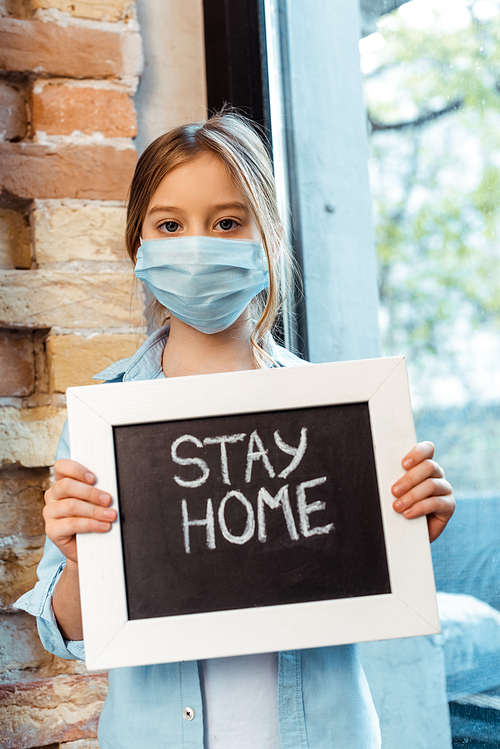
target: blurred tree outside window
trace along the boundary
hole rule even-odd
[[[370,140],[369,164],[378,259],[380,318],[384,355],[406,355],[418,438],[435,441],[437,459],[444,468],[457,496],[457,512],[445,532],[432,547],[446,667],[446,688],[453,748],[490,749],[500,746],[500,206],[500,0],[411,0],[380,19],[376,31],[360,41]]]
[[[370,173],[379,268],[380,320],[385,355],[406,354],[418,437],[432,439],[437,444],[437,456],[459,496],[500,494],[500,0],[412,0],[379,20],[377,31],[361,40],[360,47],[370,134]]]

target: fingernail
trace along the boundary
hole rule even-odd
[[[392,490],[392,492],[394,495],[398,495],[402,493],[403,489],[401,485],[399,484],[395,484]]]
[[[96,478],[95,475],[90,472],[88,472],[85,474],[85,478],[87,482],[92,483],[94,482]]]
[[[407,459],[406,459],[402,462],[403,468],[408,469],[413,465],[413,460],[409,458]]]
[[[394,509],[399,510],[403,507],[403,503],[401,500],[397,500],[393,505]]]
[[[111,509],[105,509],[103,513],[105,517],[112,518],[116,517],[115,516],[115,510]]]
[[[402,513],[404,517],[410,517],[412,513],[411,509],[407,509]]]
[[[103,493],[99,496],[100,503],[106,504],[111,500],[111,496],[109,494]]]

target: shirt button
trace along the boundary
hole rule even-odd
[[[195,718],[195,713],[194,709],[190,707],[186,707],[183,711],[183,718],[187,721],[191,721]]]

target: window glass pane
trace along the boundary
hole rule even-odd
[[[377,31],[361,40],[360,48],[371,134],[369,162],[379,267],[380,321],[385,355],[406,354],[418,437],[435,441],[437,458],[446,471],[457,496],[457,513],[445,534],[433,547],[437,588],[449,597],[440,596],[443,635],[450,635],[445,648],[447,686],[454,746],[483,747],[500,746],[500,251],[500,4],[495,0],[412,0],[379,20]]]

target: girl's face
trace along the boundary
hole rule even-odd
[[[154,194],[148,207],[142,228],[142,240],[161,239],[186,236],[210,236],[261,241],[260,233],[244,195],[234,183],[223,162],[216,156],[208,153],[196,157],[187,163],[177,167],[165,176]]]

